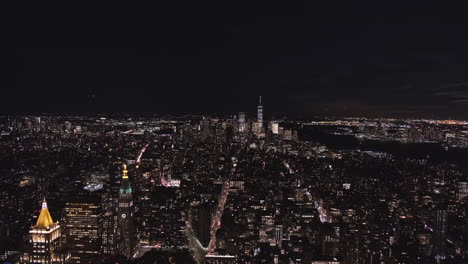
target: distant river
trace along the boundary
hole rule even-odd
[[[299,133],[299,137],[301,140],[314,141],[321,143],[332,149],[338,150],[359,149],[369,151],[374,151],[390,153],[396,156],[406,156],[414,158],[427,158],[434,161],[441,162],[448,162],[458,164],[468,169],[468,148],[449,148],[447,151],[441,144],[433,143],[403,143],[392,141],[386,141],[366,140],[358,139],[350,135],[333,135],[318,127],[309,126],[303,128]]]

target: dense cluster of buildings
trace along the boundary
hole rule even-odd
[[[261,98],[255,118],[250,118],[244,111],[233,117],[194,116],[178,118],[50,116],[34,117],[5,117],[0,120],[0,196],[0,259],[6,263],[285,263],[329,264],[373,263],[466,263],[468,259],[468,181],[465,167],[461,164],[360,149],[333,149],[319,142],[303,140],[308,127],[322,127],[326,133],[352,135],[364,140],[389,138],[420,143],[428,141],[464,148],[465,124],[436,121],[380,120],[330,120],[309,122],[265,121]]]

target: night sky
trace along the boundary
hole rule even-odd
[[[125,6],[110,2],[106,5],[97,6],[69,0],[57,5],[43,0],[30,7],[19,1],[12,1],[14,6],[0,8],[1,24],[1,62],[0,85],[2,92],[0,113],[125,113],[181,114],[186,113],[235,113],[239,111],[254,113],[259,95],[263,95],[266,116],[310,117],[316,115],[468,118],[468,33],[466,8],[425,2],[420,5],[395,5],[393,1],[381,1],[377,4],[359,4],[355,1],[327,1],[319,5],[313,1],[283,1],[279,4],[254,1],[220,1],[199,3],[195,1],[153,1],[165,3],[151,6],[136,4],[140,1],[127,1]]]

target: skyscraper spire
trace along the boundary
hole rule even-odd
[[[48,209],[46,200],[44,197],[42,204],[42,206],[40,214],[36,223],[36,227],[38,228],[42,228],[46,229],[50,227],[54,224],[51,216]]]
[[[122,179],[128,179],[128,173],[126,165],[124,163],[123,168],[123,174]]]
[[[257,121],[261,123],[262,121],[263,123],[263,112],[262,99],[260,95],[259,100],[259,104],[257,108]]]

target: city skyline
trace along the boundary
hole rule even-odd
[[[221,117],[195,116],[186,119],[150,117],[107,117],[62,115],[16,116],[0,120],[0,162],[0,193],[6,198],[0,200],[0,259],[10,262],[27,264],[52,263],[57,264],[106,263],[143,264],[149,262],[192,264],[278,263],[313,264],[356,264],[404,262],[422,264],[459,264],[466,260],[468,183],[466,179],[468,150],[468,121],[409,119],[331,118],[308,121],[272,120],[262,116],[271,106],[258,99],[257,114]]]

